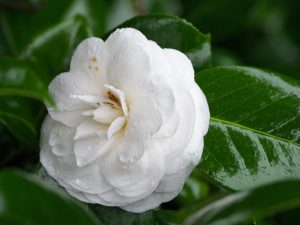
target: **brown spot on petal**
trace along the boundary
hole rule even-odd
[[[96,71],[99,71],[99,67],[97,65],[95,68]]]
[[[110,100],[114,101],[116,103],[120,106],[121,106],[121,104],[118,98],[110,91],[107,92],[109,93],[107,93]]]
[[[94,62],[97,62],[97,59],[94,55],[93,58],[92,56],[90,60]]]

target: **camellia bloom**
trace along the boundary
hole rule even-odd
[[[163,202],[169,201],[179,194],[186,179],[200,159],[203,148],[203,137],[207,132],[209,124],[209,111],[206,98],[194,80],[194,71],[191,63],[185,55],[175,49],[162,49],[154,42],[149,40],[140,32],[131,28],[119,29],[110,35],[105,42],[98,38],[90,38],[82,42],[76,50],[71,61],[70,71],[59,75],[51,82],[49,89],[56,103],[56,108],[48,107],[49,114],[43,124],[41,136],[41,147],[40,160],[49,175],[65,188],[68,193],[81,201],[109,206],[117,206],[132,212],[142,212],[157,207]]]

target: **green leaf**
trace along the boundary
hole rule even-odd
[[[0,223],[4,225],[9,224],[15,224],[22,225],[20,224],[41,225],[39,224],[48,225],[67,224],[78,225],[95,225],[99,224],[95,217],[84,208],[76,202],[72,200],[67,196],[59,195],[51,189],[44,186],[27,174],[15,171],[2,171],[0,175]]]
[[[31,41],[33,36],[35,36],[42,31],[58,23],[69,19],[78,14],[85,17],[92,28],[95,35],[100,35],[104,33],[105,15],[106,17],[104,0],[88,0],[84,1],[80,0],[66,0],[62,1],[58,0],[39,0],[38,4],[31,4],[18,1],[17,3],[7,2],[0,12],[1,15],[0,19],[1,23],[0,32],[3,27],[2,33],[7,43],[14,55],[16,55],[22,51]]]
[[[26,63],[18,60],[1,58],[0,61],[0,122],[4,124],[11,132],[14,135],[28,144],[32,145],[36,144],[37,140],[36,124],[32,116],[32,108],[31,102],[12,96],[26,97],[42,101],[45,101],[50,104],[54,103],[48,93],[46,85],[40,80],[36,73],[33,72]]]
[[[150,211],[142,213],[133,213],[127,212],[119,208],[115,207],[107,207],[99,205],[90,205],[91,211],[92,209],[97,216],[100,221],[101,222],[106,225],[119,225],[123,224],[130,225],[137,225],[141,224],[146,225],[150,225],[154,224],[154,212]]]
[[[33,119],[32,114],[29,107],[23,99],[7,97],[0,96],[0,122],[4,124],[11,132],[13,134],[28,144],[32,144],[36,142],[37,134]]]
[[[205,183],[197,173],[199,171],[195,170],[187,179],[181,192],[175,199],[175,201],[184,206],[185,205],[190,205],[201,199],[203,199],[208,196],[209,192],[209,187],[207,183]]]
[[[32,42],[28,45],[26,49],[20,56],[21,59],[28,61],[44,80],[48,82],[55,76],[63,72],[68,70],[72,54],[75,49],[80,42],[91,35],[88,27],[87,26],[86,21],[83,17],[77,16],[70,20],[67,20],[54,26],[42,33],[35,37]]]
[[[254,221],[254,225],[279,225],[277,223],[269,219],[264,219],[266,220],[258,220]]]
[[[0,59],[0,96],[7,95],[13,96],[12,95],[32,98],[38,100],[51,102],[51,98],[48,94],[46,85],[42,82],[39,78],[24,62],[12,59]]]
[[[255,12],[259,10],[260,3],[265,1],[259,1],[245,0],[241,1],[237,0],[200,0],[184,0],[184,10],[183,15],[196,26],[200,29],[206,32],[211,32],[214,42],[233,40],[229,39],[244,31],[249,27],[250,21],[255,14]]]
[[[228,225],[228,224],[232,225],[250,222],[254,219],[259,219],[289,209],[300,206],[300,180],[285,180],[252,189],[234,193],[213,202],[207,205],[186,219],[184,225]]]
[[[237,190],[252,187],[264,183],[288,177],[300,177],[300,82],[292,79],[269,72],[253,68],[239,67],[216,67],[197,74],[196,78],[197,82],[204,92],[208,100],[211,113],[211,120],[209,132],[205,138],[205,147],[203,156],[198,168],[215,181],[228,188]]]
[[[147,38],[156,42],[163,48],[171,48],[176,49],[184,53],[189,57],[193,64],[195,72],[197,72],[202,69],[210,66],[211,51],[210,48],[210,35],[205,35],[198,31],[193,25],[182,19],[174,16],[166,15],[157,15],[153,15],[141,16],[136,17],[125,22],[117,28],[126,27],[132,27],[141,31]]]
[[[131,225],[151,225],[155,224],[164,225],[172,225],[179,224],[182,220],[182,218],[177,218],[176,212],[163,210],[162,209],[158,210],[151,210],[141,213],[134,213],[128,212],[116,207],[109,207],[98,205],[94,205],[90,204],[89,206],[91,210],[95,213],[100,221],[101,222],[106,225],[124,225],[122,224]]]

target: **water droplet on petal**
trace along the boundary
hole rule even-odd
[[[80,179],[76,179],[75,182],[78,186],[79,185],[81,184],[81,180]]]
[[[156,182],[153,180],[151,180],[151,187],[153,188],[155,186]]]

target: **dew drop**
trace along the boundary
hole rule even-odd
[[[79,185],[81,184],[81,180],[80,179],[76,179],[75,182],[78,186]]]
[[[63,108],[63,104],[61,103],[57,103],[57,107],[58,109],[62,109]]]
[[[131,164],[135,162],[135,159],[132,157],[129,158],[129,163],[131,163]]]
[[[151,180],[151,187],[153,188],[154,187],[156,182],[153,180]]]

